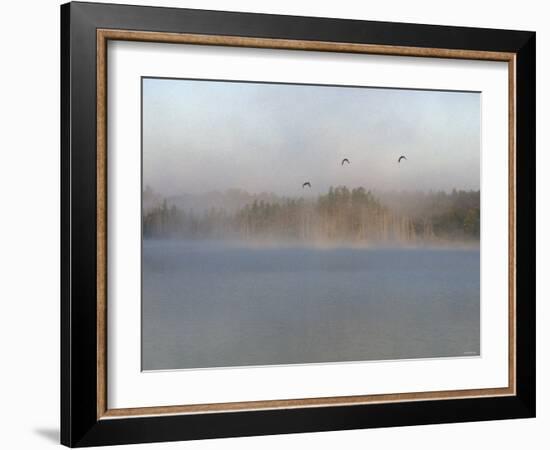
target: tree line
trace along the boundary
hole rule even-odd
[[[410,197],[408,202],[399,200],[399,193],[380,196],[362,187],[351,189],[344,186],[330,188],[328,192],[314,199],[296,198],[282,198],[269,201],[255,200],[234,211],[229,211],[224,208],[212,208],[199,212],[178,207],[165,199],[143,213],[143,238],[227,239],[244,240],[271,240],[317,242],[341,242],[414,244],[456,241],[479,241],[480,227],[480,191],[467,191],[437,192],[409,194],[401,193],[404,197]],[[410,204],[416,205],[414,209],[409,208]]]

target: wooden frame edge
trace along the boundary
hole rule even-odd
[[[516,141],[516,53],[502,52],[349,43],[212,35],[124,30],[99,28],[96,30],[97,44],[97,100],[97,315],[97,420],[104,420],[150,416],[219,413],[266,410],[341,406],[433,400],[512,396],[516,395],[516,281]],[[508,63],[509,79],[509,228],[508,236],[509,250],[509,351],[508,387],[407,393],[312,398],[184,405],[107,409],[107,292],[107,231],[106,227],[107,199],[107,44],[109,40],[221,46],[373,54],[399,56],[499,61]]]
[[[125,30],[99,28],[97,31],[98,41],[113,40],[200,45],[208,45],[255,48],[279,49],[351,53],[376,54],[385,55],[419,57],[437,57],[441,58],[504,61],[509,62],[515,57],[515,53],[507,52],[437,48],[416,47],[410,46],[396,46],[376,44],[343,43],[339,42],[298,40],[269,38],[258,38],[223,35],[213,35],[186,33],[177,33]]]
[[[107,177],[107,65],[107,41],[101,33],[97,33],[97,105],[97,154],[96,158],[97,182],[96,188],[97,200],[97,216],[96,220],[97,232],[97,315],[96,319],[97,323],[97,418],[103,417],[107,410],[107,363],[106,359],[107,345]]]
[[[492,388],[488,389],[478,389],[455,391],[441,391],[410,393],[348,396],[326,397],[295,399],[237,402],[188,405],[161,406],[107,409],[99,420],[144,416],[179,415],[193,414],[226,413],[248,411],[255,411],[279,409],[286,409],[347,406],[373,404],[383,404],[401,402],[410,402],[432,400],[452,400],[469,398],[500,397],[515,395],[511,388]]]
[[[516,285],[516,206],[517,199],[516,192],[516,77],[516,62],[517,58],[514,54],[508,62],[508,87],[509,117],[508,129],[509,151],[508,184],[509,182],[508,203],[509,212],[508,231],[508,251],[509,261],[508,269],[509,301],[509,321],[508,325],[509,345],[509,387],[512,388],[514,396],[517,392],[516,368],[517,360],[517,348],[516,335],[517,331],[516,320],[516,304],[517,300]]]

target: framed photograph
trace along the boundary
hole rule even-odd
[[[61,200],[62,204],[61,357],[61,441],[69,447],[535,417],[535,32],[531,32],[71,2],[61,7]]]

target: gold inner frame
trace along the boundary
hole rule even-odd
[[[516,229],[515,225],[516,213],[515,131],[516,127],[516,53],[380,45],[333,42],[309,41],[213,35],[169,33],[107,29],[97,29],[97,207],[97,419],[111,419],[123,417],[205,413],[332,406],[429,400],[440,400],[479,397],[511,396],[516,394]],[[107,46],[108,40],[114,40],[205,45],[334,52],[404,56],[499,61],[508,63],[509,83],[509,151],[509,222],[508,227],[509,267],[508,326],[509,332],[508,353],[508,387],[477,389],[383,394],[238,402],[109,409],[107,402],[107,203]]]

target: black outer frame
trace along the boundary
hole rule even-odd
[[[535,32],[288,16],[73,2],[61,6],[61,443],[71,447],[305,432],[534,417],[536,401],[535,356]],[[516,298],[517,396],[493,397],[272,410],[109,419],[97,419],[96,242],[96,34],[97,28],[239,36],[505,52],[516,53],[516,215],[516,259],[517,263]]]

